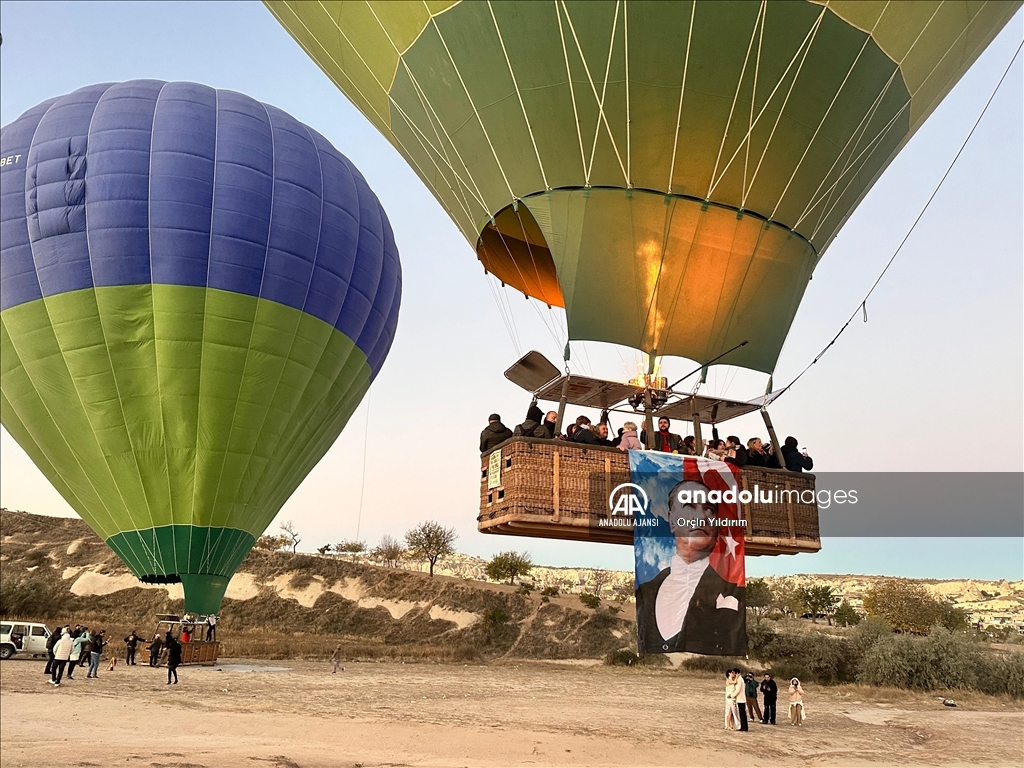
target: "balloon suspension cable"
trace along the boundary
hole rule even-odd
[[[370,390],[368,389],[366,395],[366,420],[364,430],[363,457],[362,465],[359,502],[357,517],[357,523],[355,541],[359,541],[359,537],[361,525],[361,516],[363,505],[366,471],[366,459],[369,429],[370,411]]]
[[[867,302],[899,254],[941,188],[975,132],[1024,46],[1024,39],[1018,45],[1007,66],[965,139],[908,231],[861,302],[859,302],[851,315],[831,340],[799,374],[777,393],[774,399],[778,399],[803,377],[825,354],[837,341],[860,313],[863,318],[863,322],[867,323]]]
[[[742,342],[692,371],[675,382],[668,387],[669,390],[673,390],[678,385],[692,376],[703,371],[709,366],[719,360],[736,350],[748,344],[748,339]]]

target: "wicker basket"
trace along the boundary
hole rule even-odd
[[[628,455],[618,449],[528,438],[512,438],[482,457],[481,500],[478,528],[481,532],[633,545],[633,533],[631,525],[606,526],[609,519],[608,498],[615,487],[630,480]],[[747,555],[771,555],[818,551],[820,547],[817,504],[792,499],[771,503],[754,502],[743,507],[749,523],[745,542]],[[761,468],[741,469],[741,490],[776,488],[799,492],[814,491],[814,475]]]

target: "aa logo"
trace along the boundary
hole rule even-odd
[[[632,517],[645,514],[648,507],[648,498],[646,492],[638,485],[631,483],[624,483],[615,487],[609,497],[609,508],[613,516],[620,515]]]

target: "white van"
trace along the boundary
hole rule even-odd
[[[51,633],[45,624],[19,621],[3,621],[0,625],[0,659],[7,660],[17,653],[46,656],[47,652],[46,643]]]

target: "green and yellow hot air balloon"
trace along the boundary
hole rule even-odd
[[[270,11],[328,76],[405,157],[460,228],[486,269],[507,285],[567,312],[569,338],[619,343],[653,355],[676,355],[707,363],[746,339],[747,344],[720,361],[772,373],[812,271],[843,223],[903,145],[1020,6],[1020,2],[678,1],[615,0],[551,1],[300,2],[267,0]]]

